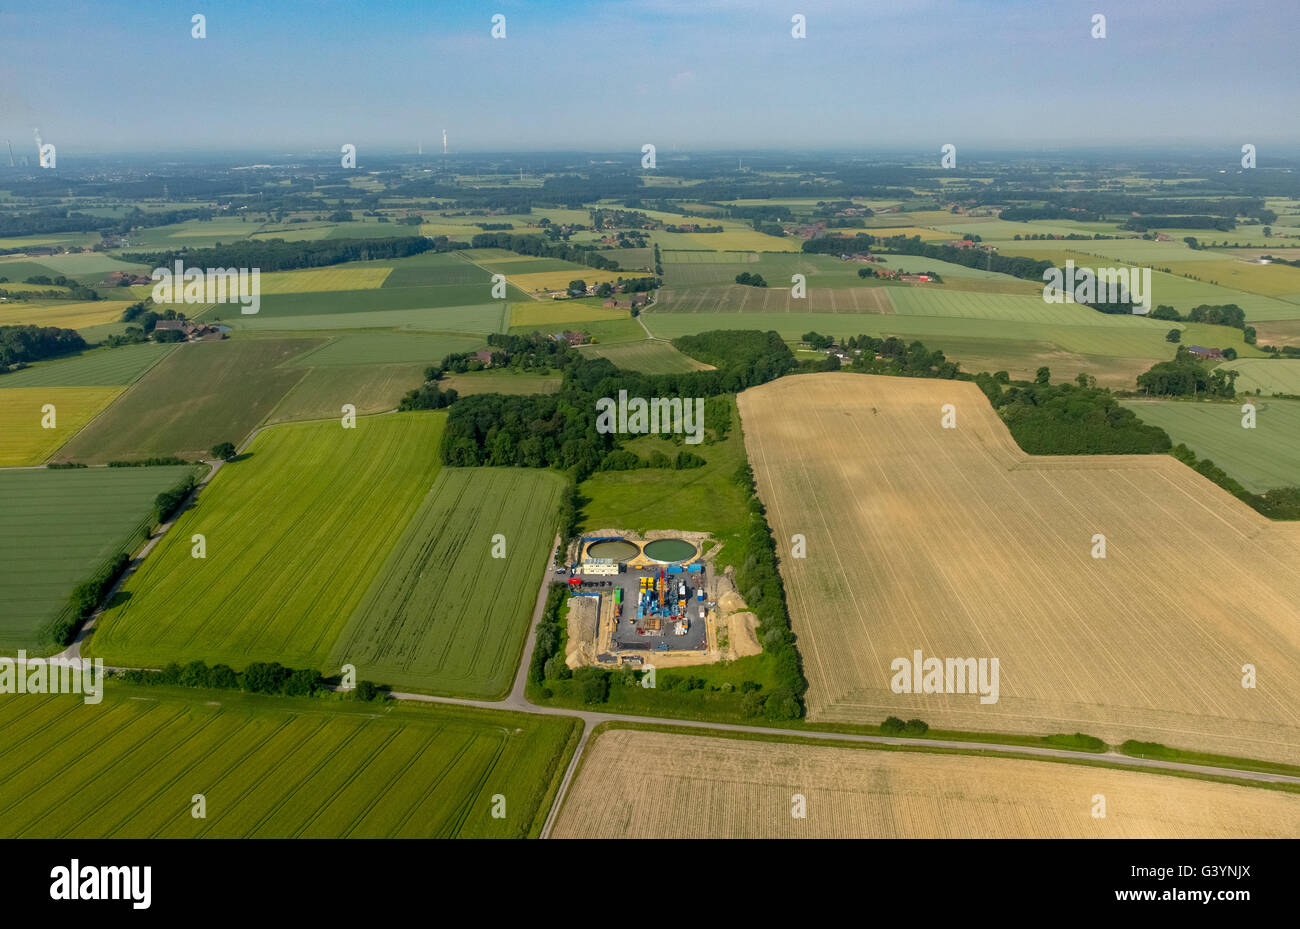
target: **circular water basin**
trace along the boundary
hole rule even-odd
[[[622,561],[635,557],[640,551],[637,545],[624,539],[597,542],[592,544],[587,548],[586,557],[591,559],[606,558]]]
[[[644,553],[647,557],[661,562],[672,563],[688,560],[694,557],[697,553],[696,545],[686,540],[678,538],[654,540],[645,546]]]

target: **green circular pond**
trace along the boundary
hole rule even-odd
[[[586,558],[607,558],[622,561],[635,557],[640,551],[637,545],[628,541],[620,539],[599,542],[591,544],[587,549]]]
[[[696,555],[697,551],[696,546],[692,543],[683,539],[661,539],[650,542],[645,546],[644,551],[646,556],[657,561],[666,562],[678,562],[690,559]]]

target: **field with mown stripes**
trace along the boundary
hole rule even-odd
[[[332,653],[330,665],[355,664],[360,676],[405,688],[488,699],[503,697],[510,686],[556,528],[557,510],[565,484],[562,477],[550,471],[509,468],[444,468],[364,597]],[[504,558],[492,557],[496,534],[503,536]]]
[[[445,420],[444,413],[409,413],[358,418],[355,429],[344,429],[337,420],[275,426],[259,434],[246,450],[247,459],[226,464],[134,575],[101,620],[86,649],[114,665],[161,667],[165,662],[202,659],[243,668],[251,661],[279,661],[289,667],[324,669],[337,636],[438,473],[437,449]],[[192,535],[205,536],[206,558],[192,558]]]
[[[537,834],[574,741],[578,720],[443,706],[389,706],[380,714],[373,706],[328,698],[267,698],[217,691],[187,691],[133,686],[108,679],[102,704],[88,705],[78,696],[0,696],[0,731],[7,749],[0,757],[0,833],[3,837],[414,838],[519,838]],[[205,818],[191,815],[195,794],[205,797]],[[493,796],[505,797],[505,818],[493,818]]]

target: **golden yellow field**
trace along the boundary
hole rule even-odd
[[[19,303],[0,305],[0,325],[12,325],[27,324],[75,329],[115,322],[119,320],[124,309],[131,305],[131,301],[96,301],[53,304],[31,303]]]
[[[483,231],[480,227],[467,223],[456,223],[449,221],[442,221],[438,222],[425,222],[420,225],[420,234],[427,236],[471,236]]]
[[[1039,761],[768,742],[614,728],[597,735],[589,745],[551,833],[553,837],[788,838],[995,838],[1292,838],[1300,818],[1300,796],[1282,792],[1138,772]],[[806,818],[794,818],[795,794],[803,795]],[[1105,798],[1105,819],[1092,816],[1098,793]]]
[[[659,230],[652,233],[652,240],[658,243],[663,250],[751,251],[756,252],[797,252],[801,250],[801,239],[794,236],[779,237],[768,235],[738,223],[722,222],[725,231],[718,233],[675,233]],[[673,217],[668,214],[660,214],[660,218],[668,217],[666,221],[673,224],[688,221],[679,216]],[[718,225],[716,221],[707,225]]]
[[[612,283],[621,277],[636,276],[628,271],[610,271],[584,267],[567,270],[508,275],[509,282],[517,288],[530,293],[565,290],[570,281],[581,279],[590,285],[608,282]]]
[[[262,295],[276,294],[341,291],[375,289],[381,287],[391,271],[392,267],[373,267],[355,268],[341,266],[305,270],[263,273],[259,278]],[[133,286],[129,288],[134,297],[141,300],[152,296],[155,284]],[[197,308],[184,311],[191,317],[199,316]]]
[[[565,300],[522,303],[518,302],[511,303],[510,316],[510,326],[546,326],[570,323],[623,319],[628,318],[629,313],[627,309],[608,308]],[[629,298],[622,297],[625,303]]]
[[[0,466],[21,466],[41,464],[123,391],[125,387],[32,387],[0,389]],[[42,408],[47,404],[54,406],[54,428],[47,429],[42,425],[46,415]]]
[[[887,716],[918,717],[936,728],[1041,734],[1085,732],[1115,744],[1131,738],[1183,748],[1296,763],[1300,754],[1300,523],[1272,523],[1170,456],[1029,457],[1020,451],[980,390],[973,383],[831,373],[783,378],[739,395],[747,449],[777,542],[794,629],[804,661],[811,719],[876,724]],[[895,693],[893,660],[910,659],[918,649],[926,659],[999,659],[999,700],[985,705],[976,694]],[[794,534],[806,536],[806,558],[790,557]],[[954,407],[957,428],[941,428],[943,404]],[[1243,665],[1257,669],[1257,687],[1242,687]],[[1093,558],[1095,533],[1106,536],[1106,558]]]
[[[918,236],[924,241],[949,241],[961,238],[960,234],[913,226],[902,226],[898,227],[881,227],[869,228],[864,230],[852,229],[842,230],[850,235],[856,232],[865,232],[871,235],[879,237],[890,237],[901,235],[909,237]],[[921,259],[911,259],[914,264],[919,263]]]
[[[261,274],[261,293],[268,294],[360,290],[381,287],[391,271],[392,267],[374,267],[352,268],[342,266],[317,269]]]

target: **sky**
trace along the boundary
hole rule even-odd
[[[34,149],[33,128],[58,147],[61,160],[77,153],[203,151],[337,152],[343,142],[384,151],[438,150],[445,127],[453,153],[525,150],[637,151],[647,142],[664,151],[719,150],[936,149],[942,144],[1003,150],[1117,146],[1221,146],[1233,153],[1245,142],[1300,152],[1300,70],[1295,64],[1300,28],[1300,3],[1245,0],[1032,0],[549,0],[470,2],[347,0],[106,0],[0,6],[0,136]],[[207,38],[191,38],[194,13],[205,15]],[[1106,38],[1092,38],[1094,12],[1106,15]],[[806,17],[806,38],[791,37],[793,15]],[[492,38],[492,16],[505,16],[505,38]]]

